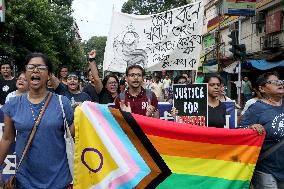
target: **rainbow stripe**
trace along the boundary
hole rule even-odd
[[[185,188],[232,189],[249,188],[249,184],[260,151],[264,136],[259,137],[255,131],[242,129],[236,130],[210,128],[192,127],[186,124],[175,123],[128,113],[114,109],[110,109],[103,105],[86,102],[76,109],[75,116],[76,147],[75,148],[75,168],[74,189],[78,188],[82,189],[89,188]]]

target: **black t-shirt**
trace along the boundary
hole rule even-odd
[[[214,108],[208,105],[208,126],[211,127],[224,128],[224,127],[226,123],[226,107],[223,103],[219,102],[219,105],[215,107]]]
[[[55,93],[55,94],[64,95],[67,90],[67,87],[66,89],[63,83],[59,83],[58,87],[55,89],[51,88],[47,88],[48,90],[49,91]]]
[[[17,90],[16,85],[16,79],[14,78],[11,80],[6,80],[2,78],[0,78],[0,104],[3,105],[5,104],[6,96],[11,92]]]
[[[99,96],[98,96],[94,86],[91,84],[89,84],[83,88],[82,92],[83,92],[87,93],[91,98],[93,103],[94,102],[99,102]]]
[[[62,95],[66,96],[71,102],[72,97],[73,97],[75,102],[78,102],[91,101],[91,97],[87,94],[88,93],[82,92],[75,94],[72,93],[67,90],[62,94]]]
[[[67,85],[62,82],[59,83],[67,90],[68,89]]]
[[[113,98],[111,94],[108,92],[106,88],[103,88],[101,92],[99,94],[99,103],[102,104],[114,103],[114,99],[116,98]]]

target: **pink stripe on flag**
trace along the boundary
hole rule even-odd
[[[140,170],[136,163],[129,154],[122,143],[120,141],[116,134],[114,133],[109,124],[107,120],[105,119],[103,115],[99,110],[95,103],[88,103],[87,105],[89,106],[91,111],[96,113],[96,116],[98,120],[102,125],[106,133],[115,145],[119,153],[120,153],[122,157],[130,168],[130,170],[125,174],[120,176],[113,180],[112,185],[111,183],[110,189],[113,189],[129,181],[135,177],[135,176]]]

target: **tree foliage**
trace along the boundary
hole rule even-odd
[[[85,43],[85,47],[84,49],[86,53],[86,54],[92,50],[93,49],[95,49],[97,53],[96,58],[97,65],[102,65],[97,67],[101,68],[102,69],[99,69],[99,71],[102,77],[102,72],[103,70],[101,66],[103,65],[104,55],[105,49],[107,38],[106,36],[94,36]]]
[[[0,25],[0,56],[7,56],[14,60],[16,65],[22,69],[24,57],[31,52],[42,52],[48,55],[56,66],[57,67],[62,64],[70,65],[71,68],[75,69],[80,68],[80,64],[85,63],[82,59],[83,55],[83,48],[78,40],[76,42],[73,24],[75,24],[71,15],[72,11],[71,5],[73,0],[8,0],[6,4],[6,22]]]
[[[121,11],[125,13],[131,14],[142,15],[146,15],[159,13],[167,10],[185,5],[191,2],[189,1],[191,0],[129,0],[123,4],[122,9]]]

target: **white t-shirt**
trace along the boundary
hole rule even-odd
[[[154,92],[158,99],[158,101],[164,101],[163,85],[164,84],[160,82],[158,83],[154,82],[156,83],[152,83],[151,88],[152,91]]]
[[[9,93],[6,98],[5,103],[9,101],[9,99],[16,96],[16,91],[13,91]]]
[[[170,87],[171,85],[171,80],[169,79],[164,79],[163,82],[163,88],[166,89]]]
[[[240,81],[234,81],[233,83],[235,84],[237,88],[241,87],[241,93],[243,93],[243,86],[242,86],[244,82],[245,81],[238,82]]]

